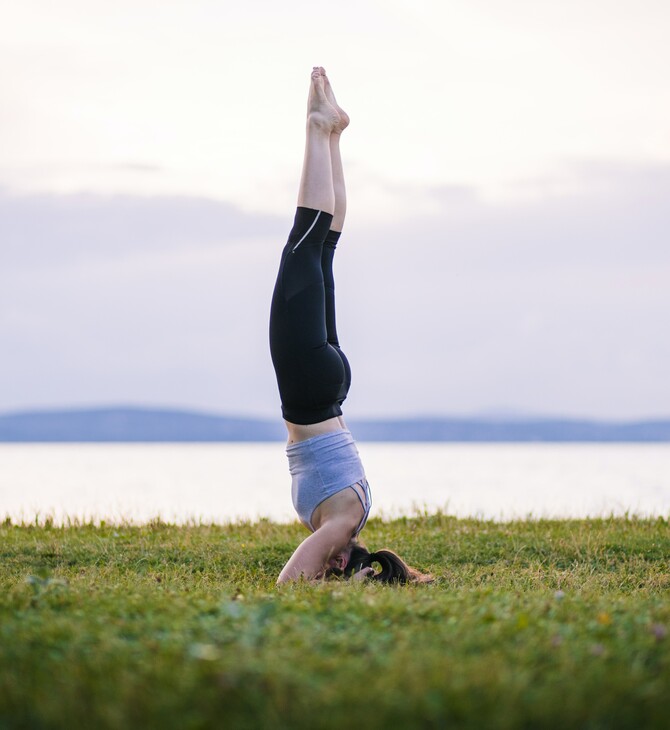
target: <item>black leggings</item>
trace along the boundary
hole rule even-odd
[[[272,301],[270,319],[270,348],[280,393],[283,417],[290,422],[298,424],[314,424],[342,414],[341,405],[349,390],[351,375],[349,363],[340,348],[336,331],[334,282],[332,264],[339,232],[329,230],[333,215],[308,208],[298,207],[288,241],[283,251]]]

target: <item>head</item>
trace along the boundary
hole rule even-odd
[[[432,582],[432,576],[422,573],[406,564],[400,557],[390,550],[383,549],[376,552],[371,552],[362,544],[353,538],[345,549],[341,551],[331,558],[324,577],[339,576],[347,579],[364,568],[373,567],[376,573],[369,579],[381,582],[401,584],[412,582]]]

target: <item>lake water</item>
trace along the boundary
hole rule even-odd
[[[283,443],[223,444],[0,444],[0,517],[29,520],[51,516],[59,523],[65,518],[145,521],[157,517],[180,523],[192,520],[219,523],[233,520],[266,517],[283,522],[295,519],[290,497],[290,483]],[[670,444],[462,444],[362,443],[358,445],[373,492],[373,515],[388,517],[440,509],[454,515],[501,519],[532,517],[578,517],[628,513],[670,516]]]

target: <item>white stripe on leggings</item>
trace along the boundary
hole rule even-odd
[[[315,226],[320,216],[321,211],[317,211],[317,216],[312,224],[303,236],[292,249],[292,254],[297,248],[304,240]]]

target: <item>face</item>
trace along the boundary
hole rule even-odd
[[[352,548],[348,547],[331,557],[327,564],[327,568],[335,568],[343,571],[348,564],[351,553],[351,549]]]

